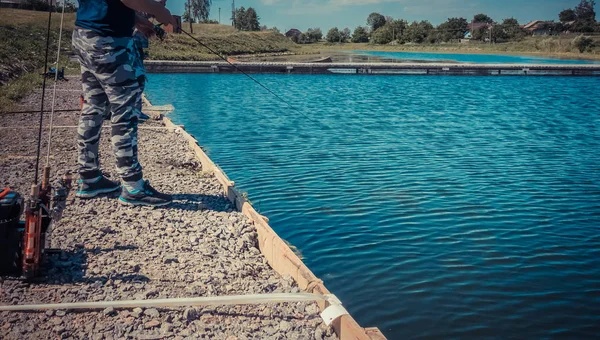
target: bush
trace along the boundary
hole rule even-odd
[[[367,31],[364,27],[360,26],[358,26],[355,30],[352,36],[351,41],[354,43],[365,43],[369,41],[369,36]]]
[[[580,52],[581,53],[587,52],[591,52],[591,51],[595,46],[594,40],[591,38],[581,35],[573,39],[572,43],[573,47],[577,48]]]
[[[341,33],[337,27],[333,27],[335,28],[330,29],[327,34],[326,37],[327,42],[331,43],[342,42],[342,37]]]
[[[371,39],[371,43],[376,44],[389,44],[393,39],[393,35],[392,30],[387,26],[385,26],[378,29],[374,32],[373,33]]]

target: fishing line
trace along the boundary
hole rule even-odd
[[[55,80],[53,88],[52,102],[49,127],[48,140],[47,152],[46,161],[46,166],[50,165],[49,164],[51,147],[52,142],[53,122],[56,94],[58,80],[59,68],[59,63],[62,35],[64,16],[66,4],[65,5],[65,0],[63,0],[63,3],[61,17],[59,31],[58,45],[57,52],[55,70]]]
[[[21,111],[0,111],[0,114],[20,114],[31,113],[35,113],[40,112],[37,110],[25,110]],[[68,109],[52,110],[54,111],[48,110],[42,112],[44,113],[55,112],[78,112],[82,110],[79,108],[75,109]]]
[[[239,72],[243,74],[264,89],[279,100],[284,103],[294,111],[304,117],[311,122],[329,127],[323,123],[315,120],[311,118],[307,115],[302,112],[283,98],[271,90],[256,79],[244,71],[228,60],[223,56],[193,36],[189,33],[182,29],[181,30],[182,32],[194,40],[202,46],[226,62],[233,67]]]
[[[41,151],[41,144],[43,121],[44,108],[44,104],[46,84],[47,73],[50,35],[51,24],[52,10],[52,6],[49,6],[48,13],[48,19],[47,32],[44,65],[42,92],[41,107],[40,111],[39,128],[37,147],[35,172],[34,183],[37,186],[39,177],[39,166]]]

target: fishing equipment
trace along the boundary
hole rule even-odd
[[[43,75],[46,77],[51,78],[55,78],[56,80],[67,81],[69,80],[64,77],[64,67],[63,67],[59,70],[58,70],[54,67],[52,67],[48,72]]]
[[[154,25],[153,29],[154,29],[155,34],[162,42],[166,36],[166,32],[162,27],[161,28],[162,24],[156,24],[158,25]]]
[[[48,72],[48,59],[52,9],[49,8],[43,78],[41,104],[39,122],[34,183],[32,184],[29,197],[25,200],[17,193],[7,188],[0,192],[0,245],[3,250],[0,266],[0,275],[20,275],[27,279],[32,279],[39,275],[45,249],[46,237],[52,223],[56,221],[61,217],[72,182],[71,176],[67,173],[55,188],[51,187],[50,178],[51,169],[49,164],[52,136],[53,121],[56,93],[56,88],[61,72],[54,68],[53,72]],[[49,74],[53,74],[55,79],[52,101],[48,139],[48,150],[41,182],[39,179],[45,95],[46,95],[46,81]],[[65,6],[63,6],[60,25],[56,66],[59,64],[61,41]],[[25,221],[18,220],[24,209]],[[64,79],[64,68],[62,73]]]

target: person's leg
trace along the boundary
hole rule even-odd
[[[79,165],[79,172],[82,180],[93,180],[101,176],[100,167],[100,162],[98,156],[99,143],[104,119],[104,115],[108,107],[108,99],[100,84],[94,75],[83,63],[81,66],[84,101],[78,127],[78,139],[79,157],[78,161]]]
[[[113,38],[102,42],[106,55],[98,56],[95,60],[98,71],[96,75],[105,90],[110,105],[112,129],[112,135],[111,140],[116,158],[117,170],[123,182],[123,189],[120,200],[125,203],[137,205],[164,205],[170,203],[171,197],[158,192],[151,187],[148,182],[143,180],[142,168],[138,159],[137,135],[138,131],[138,118],[141,111],[142,103],[141,99],[145,75],[139,73],[137,55],[132,38]]]
[[[78,158],[80,179],[80,186],[76,196],[84,198],[91,198],[100,194],[113,192],[120,189],[120,185],[107,179],[102,176],[98,154],[99,143],[104,116],[108,108],[108,99],[101,85],[89,67],[92,59],[93,49],[93,41],[89,41],[88,37],[83,31],[75,30],[73,34],[73,46],[75,51],[79,56],[81,67],[83,95],[82,110],[78,126],[78,134],[77,141],[79,152]]]

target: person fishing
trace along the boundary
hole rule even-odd
[[[72,42],[74,51],[78,57],[81,67],[83,94],[83,108],[78,127],[78,158],[80,181],[77,196],[83,198],[92,198],[102,194],[121,191],[119,202],[131,205],[164,206],[172,202],[172,196],[156,191],[143,176],[142,167],[138,160],[138,123],[142,105],[141,98],[145,81],[145,72],[133,38],[133,32],[136,25],[136,11],[151,14],[162,24],[173,24],[174,20],[170,12],[162,3],[151,0],[79,0],[79,5]],[[103,121],[110,114],[112,129],[111,141],[116,158],[116,165],[122,184],[110,180],[101,173],[98,151]]]

